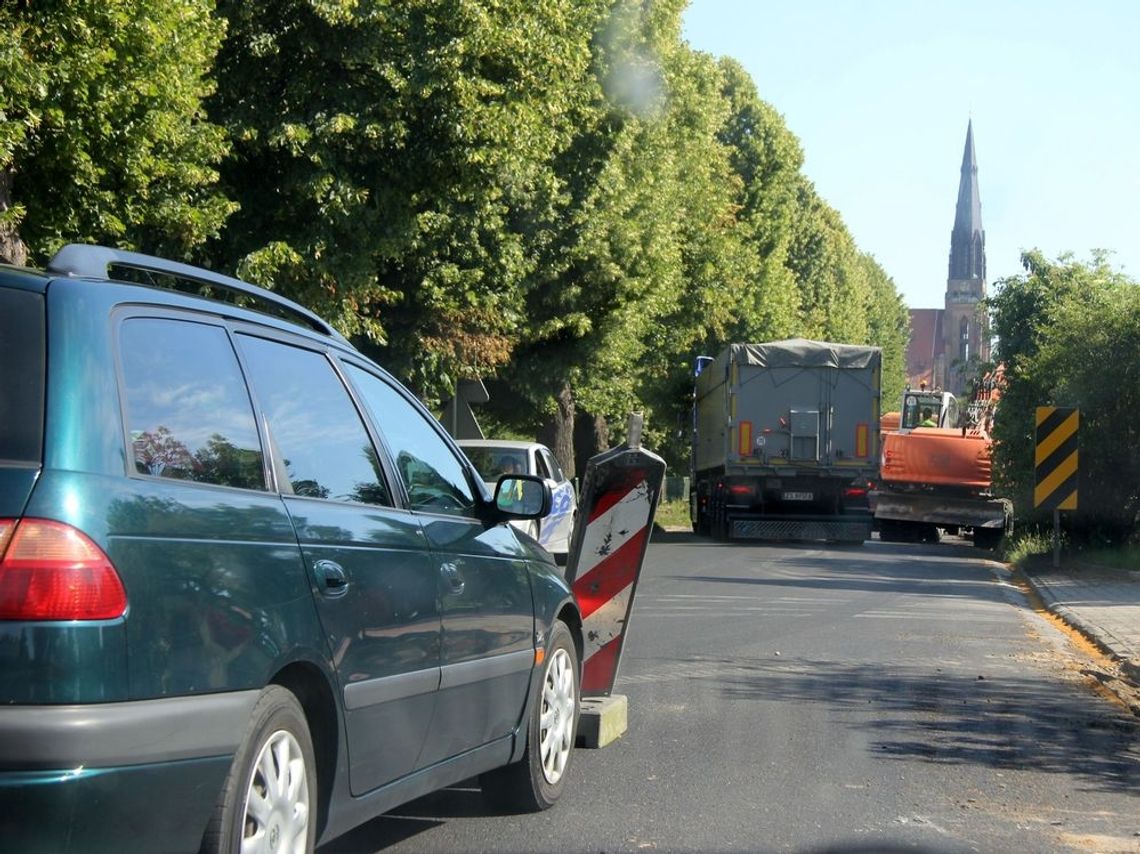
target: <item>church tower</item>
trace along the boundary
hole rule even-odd
[[[968,126],[961,168],[960,182],[949,257],[949,270],[942,327],[942,358],[939,373],[944,387],[956,394],[962,394],[973,363],[990,360],[989,341],[985,317],[978,304],[986,295],[985,233],[982,226],[977,169],[971,120]]]

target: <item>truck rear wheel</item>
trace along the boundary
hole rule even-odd
[[[903,542],[902,525],[898,521],[890,519],[883,519],[878,521],[879,533],[879,539],[883,542]]]
[[[1004,532],[1003,528],[989,528],[975,527],[973,533],[973,538],[975,547],[989,550],[994,550],[1000,545]]]
[[[938,527],[929,523],[897,520],[891,519],[881,519],[879,523],[880,540],[886,542],[935,543],[940,542],[940,533]]]
[[[716,508],[712,525],[712,530],[713,536],[717,541],[727,542],[730,538],[730,531],[731,523],[728,517],[727,510],[723,503],[718,502]]]
[[[939,529],[936,525],[925,523],[920,523],[919,537],[918,542],[929,543],[938,543],[941,539],[941,533]]]

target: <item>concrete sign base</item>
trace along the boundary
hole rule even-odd
[[[586,697],[582,699],[581,710],[577,734],[577,746],[594,749],[604,747],[618,739],[628,729],[628,701],[626,695],[611,695],[604,697]]]

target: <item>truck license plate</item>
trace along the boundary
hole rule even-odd
[[[813,501],[813,493],[809,492],[791,491],[785,491],[783,494],[783,500],[788,501]]]

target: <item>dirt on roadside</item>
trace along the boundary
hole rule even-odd
[[[1076,672],[1091,690],[1140,718],[1140,687],[1131,680],[1118,662],[1092,638],[1051,612],[1033,586],[1018,569],[1009,566],[1010,581],[1022,591],[1036,612],[1068,638],[1076,654],[1072,660],[1063,662],[1066,669]]]

